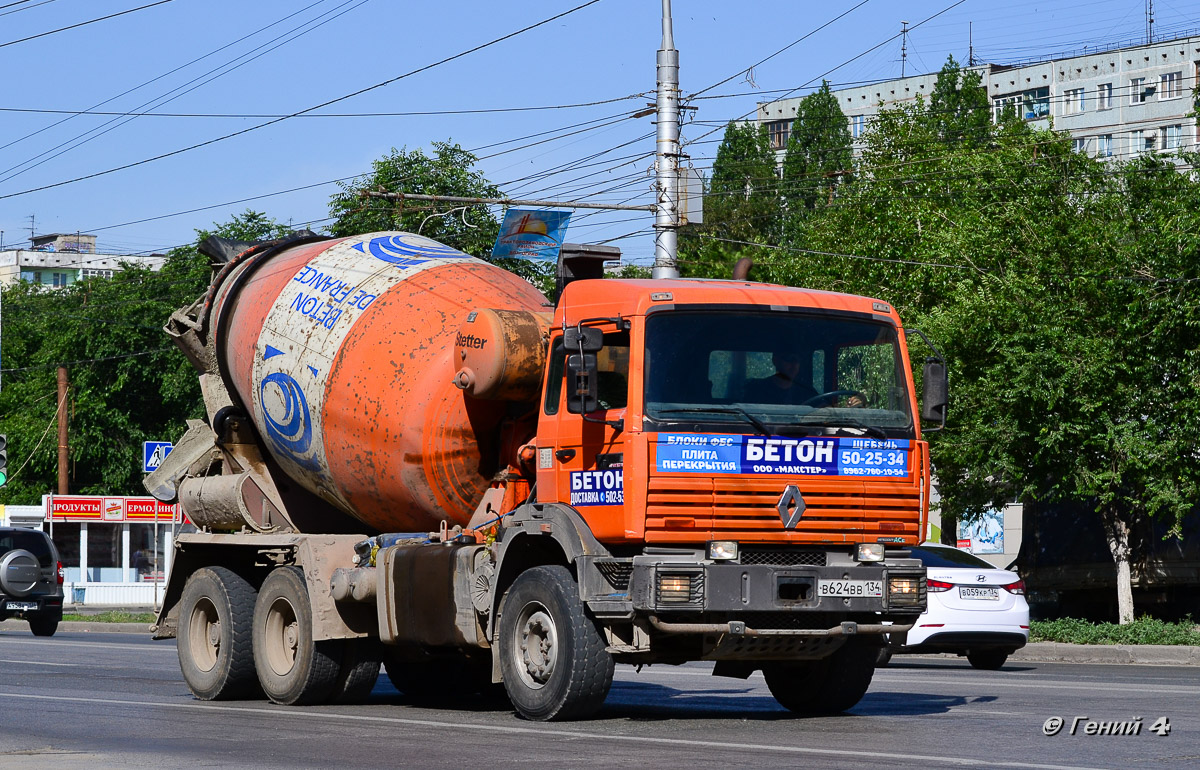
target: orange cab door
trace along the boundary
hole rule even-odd
[[[600,408],[586,415],[570,413],[567,407],[565,353],[559,336],[552,342],[546,403],[539,434],[538,500],[544,502],[555,501],[571,505],[583,515],[597,538],[620,537],[624,532],[624,501],[625,419],[628,397],[629,337],[627,332],[605,333],[605,347],[597,354],[598,370],[597,392]]]

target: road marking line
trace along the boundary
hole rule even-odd
[[[528,728],[524,727],[365,715],[341,714],[302,708],[274,707],[242,707],[195,703],[180,703],[23,694],[0,692],[0,698],[98,704],[144,708],[173,708],[186,710],[250,714],[279,717],[383,723],[436,729],[440,731],[461,732],[465,726],[477,731],[560,738],[716,749],[735,751],[754,751],[779,754],[831,756],[861,761],[865,755],[859,750],[845,750],[761,744],[595,733],[585,731],[556,729],[546,724]],[[974,758],[878,752],[872,751],[869,755],[874,762],[883,759],[927,762],[934,766],[947,766],[1021,768],[1031,770],[1105,770],[1086,766],[1061,765],[978,759]]]
[[[977,679],[971,680],[960,678],[956,679],[946,678],[914,677],[913,678],[885,675],[874,677],[873,682],[885,682],[901,684],[951,684],[955,685],[974,684],[984,688],[1052,689],[1056,690],[1067,689],[1110,692],[1114,694],[1139,694],[1152,695],[1164,693],[1179,694],[1200,694],[1200,687],[1161,685],[1155,685],[1151,688],[1132,684],[1108,683],[1081,684],[1067,680],[1042,680],[1038,683],[1018,681],[1002,681],[996,678]]]
[[[974,676],[970,678],[931,678],[922,674],[915,674],[910,677],[896,674],[876,674],[872,682],[881,682],[911,684],[949,684],[961,686],[971,684],[987,688],[998,687],[1044,689],[1064,689],[1118,691],[1125,693],[1148,694],[1164,693],[1183,694],[1200,694],[1200,687],[1173,685],[1154,685],[1148,688],[1139,684],[1128,684],[1101,682],[1083,683],[1073,680],[1051,680],[1041,679],[1036,683],[1014,679],[1006,682],[1001,679],[1004,675],[986,677]],[[690,670],[646,670],[639,674],[617,670],[617,679],[623,682],[636,682],[639,677],[655,676],[660,677],[705,677],[724,680],[730,683],[747,681],[725,677],[713,677],[711,672]],[[749,681],[762,681],[761,672],[754,672]]]
[[[0,663],[7,663],[33,665],[61,667],[85,667],[85,664],[71,663],[56,663],[14,659],[0,659]]]

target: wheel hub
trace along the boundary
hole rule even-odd
[[[531,685],[544,686],[553,674],[557,656],[557,642],[555,624],[547,613],[540,609],[529,614],[520,630],[521,672]]]

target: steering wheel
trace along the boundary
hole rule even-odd
[[[865,394],[859,391],[846,389],[840,389],[820,394],[802,402],[802,405],[811,406],[815,408],[820,408],[832,406],[840,398],[844,397],[848,399],[855,398],[859,399],[860,403],[852,406],[865,406],[867,402]]]

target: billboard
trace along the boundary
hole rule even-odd
[[[178,504],[167,504],[150,497],[65,495],[51,495],[47,505],[47,520],[58,522],[93,523],[182,523],[186,521]]]

